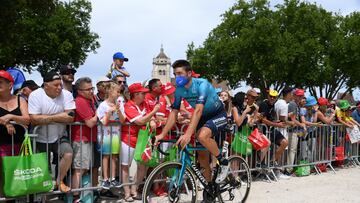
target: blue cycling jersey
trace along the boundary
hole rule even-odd
[[[175,100],[172,107],[175,109],[180,110],[181,100],[184,99],[195,109],[196,104],[204,104],[204,109],[202,114],[202,118],[216,115],[217,114],[224,110],[223,104],[220,100],[214,88],[206,79],[196,78],[192,78],[192,82],[191,86],[187,89],[184,87],[177,87],[175,93]]]

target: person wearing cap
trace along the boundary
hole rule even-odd
[[[123,67],[124,62],[126,62],[128,61],[128,57],[127,59],[122,52],[118,52],[113,55],[113,64],[112,62],[108,75],[107,73],[107,77],[111,79],[115,79],[117,75],[120,75],[126,77],[130,77],[130,75],[126,69],[127,68]]]
[[[8,156],[17,155],[20,149],[21,144],[24,139],[25,129],[21,126],[19,124],[26,126],[30,123],[30,118],[28,112],[28,106],[26,102],[22,97],[11,94],[11,91],[13,87],[14,80],[10,73],[4,70],[0,70],[0,136],[0,158],[4,156]],[[0,197],[3,197],[3,175],[1,172],[0,177]],[[2,170],[2,163],[0,159],[0,167]],[[12,149],[14,149],[14,154],[12,154]],[[10,123],[15,121],[17,124]]]
[[[28,80],[24,82],[21,87],[19,92],[19,96],[23,97],[27,102],[28,100],[28,98],[31,93],[32,92],[39,88],[39,86],[32,80]]]
[[[288,129],[289,137],[290,144],[289,157],[288,163],[293,163],[289,165],[291,165],[294,163],[297,151],[298,142],[298,138],[301,134],[302,136],[306,130],[306,124],[305,124],[301,122],[300,113],[300,108],[305,104],[304,99],[305,101],[305,91],[302,89],[294,89],[292,92],[292,96],[293,100],[289,102],[288,107],[288,115],[290,122],[291,122],[293,127]],[[288,172],[290,172],[292,168],[288,168]]]
[[[145,88],[139,83],[134,83],[128,87],[130,94],[130,100],[125,103],[125,109],[126,121],[133,125],[122,127],[121,132],[121,161],[122,179],[122,183],[129,183],[129,167],[132,162],[136,145],[138,133],[140,129],[145,127],[148,122],[154,131],[156,127],[155,113],[156,114],[160,108],[160,104],[156,104],[151,111],[145,99],[145,95],[150,89]],[[124,200],[128,202],[136,199],[142,199],[138,194],[136,185],[131,185],[131,190],[129,186],[124,186],[125,196]],[[146,173],[146,169],[144,165],[138,163],[137,168],[136,182],[142,182]]]
[[[30,94],[28,102],[31,121],[32,125],[38,125],[39,127],[37,131],[38,137],[35,138],[37,151],[42,152],[47,152],[50,158],[50,152],[54,153],[54,157],[59,156],[60,158],[59,166],[60,170],[57,179],[57,185],[62,192],[67,192],[71,190],[63,181],[63,180],[71,166],[73,150],[72,149],[67,138],[66,124],[74,122],[74,117],[75,103],[72,94],[68,91],[62,88],[61,76],[55,72],[49,72],[43,77],[44,87],[36,90]],[[57,159],[53,161],[57,162]]]
[[[69,65],[62,65],[60,69],[60,73],[62,81],[63,88],[67,90],[72,93],[74,98],[76,98],[77,90],[76,92],[75,87],[73,84],[74,80],[74,76],[77,71],[73,68],[72,64],[67,64]]]
[[[286,127],[286,123],[282,121],[278,120],[275,120],[275,115],[276,113],[274,108],[274,104],[276,103],[278,96],[278,92],[275,90],[269,90],[267,98],[260,104],[259,109],[259,113],[261,118],[261,122],[267,126],[270,126],[270,141],[275,144],[276,144],[275,156],[273,158],[273,165],[277,165],[279,162],[285,150],[288,145],[288,141],[287,140],[284,136],[278,129],[280,128],[284,128]],[[280,179],[289,179],[289,176],[287,176],[283,174],[279,171],[276,176]],[[265,153],[267,149],[262,151],[261,162],[265,157]],[[266,134],[266,129],[263,129],[264,133]],[[272,128],[275,127],[277,128]]]
[[[305,97],[305,91],[302,89],[297,89],[293,90],[293,101],[289,102],[289,103],[288,107],[290,120],[292,121],[294,126],[298,126],[293,129],[295,133],[300,132],[306,131],[306,124],[302,123],[301,124],[300,113],[300,108],[304,106],[306,102]]]
[[[348,128],[352,128],[356,125],[360,127],[359,123],[354,120],[351,116],[351,106],[348,100],[340,100],[339,102],[338,109],[336,109],[336,118],[337,122],[338,122],[344,125]]]
[[[176,88],[169,82],[167,83],[161,87],[162,91],[162,95],[161,95],[159,100],[160,108],[158,112],[156,114],[157,117],[161,117],[159,119],[163,125],[166,123],[166,119],[167,119],[171,111],[171,106],[174,101],[174,95]]]
[[[328,107],[330,103],[329,102],[326,98],[322,97],[318,98],[318,103],[319,109],[318,107],[317,115],[318,121],[324,124],[328,124],[328,125],[332,124],[335,118],[335,110]]]
[[[198,131],[197,139],[207,150],[211,155],[216,157],[219,170],[216,182],[219,183],[224,180],[227,176],[229,168],[229,163],[227,159],[223,157],[219,150],[217,141],[221,141],[220,139],[219,132],[225,128],[227,124],[227,115],[225,111],[223,103],[220,100],[213,86],[205,79],[192,77],[192,69],[189,62],[183,59],[175,61],[172,65],[176,79],[176,87],[174,104],[172,106],[172,110],[163,129],[162,133],[156,136],[156,140],[162,140],[173,127],[176,123],[183,98],[195,109],[188,127],[184,134],[180,136],[176,144],[185,147],[190,142],[193,135]],[[205,169],[204,176],[209,182],[211,179],[211,171],[208,156],[203,158],[199,158],[200,166]]]
[[[98,79],[96,83],[97,92],[98,93],[94,94],[94,99],[96,107],[97,108],[99,107],[100,103],[104,101],[105,100],[106,92],[106,88],[107,84],[111,81],[110,79],[104,76],[103,76],[99,78]]]
[[[305,107],[300,109],[301,122],[305,124],[307,126],[306,135],[300,137],[300,153],[301,151],[300,158],[302,160],[309,160],[309,162],[315,161],[314,160],[315,151],[316,143],[316,129],[315,127],[320,125],[317,122],[317,114],[318,108],[317,101],[314,96],[310,96],[306,97],[306,102]],[[309,138],[310,140],[309,145],[308,142]]]
[[[356,107],[357,108],[353,111],[351,115],[354,120],[359,123],[360,123],[360,100],[358,103],[357,101]]]

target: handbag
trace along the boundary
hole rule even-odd
[[[307,166],[300,166],[295,169],[295,172],[296,176],[300,177],[305,176],[311,175],[310,174],[310,165],[305,165]],[[310,162],[303,160],[301,160],[300,163],[300,165],[304,164],[308,164]]]
[[[32,151],[30,138],[27,134],[25,137],[20,150],[20,156],[8,156],[2,157],[2,171],[4,179],[4,190],[5,196],[10,197],[22,196],[25,195],[43,192],[47,192],[51,190],[53,186],[51,177],[49,172],[47,156],[46,152],[33,154]]]
[[[142,161],[142,155],[146,148],[147,144],[148,144],[151,133],[150,132],[150,126],[148,122],[145,129],[140,129],[138,133],[138,137],[134,153],[134,160],[140,162]]]
[[[235,133],[234,139],[231,145],[231,149],[237,153],[239,153],[244,156],[249,155],[252,153],[252,145],[249,140],[248,137],[250,133],[250,129],[249,126],[245,125],[247,126],[243,126],[242,130]]]
[[[250,142],[255,150],[261,150],[270,146],[270,140],[262,133],[257,129],[259,128],[255,128],[253,132],[252,132],[248,138]]]

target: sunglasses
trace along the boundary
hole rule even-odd
[[[124,84],[126,84],[126,81],[117,81],[117,82],[119,85]]]

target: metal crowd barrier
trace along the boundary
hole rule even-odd
[[[344,126],[335,124],[333,125],[320,125],[310,128],[305,132],[297,128],[278,129],[262,125],[255,126],[271,140],[276,140],[277,131],[282,131],[287,139],[288,144],[276,165],[273,161],[279,148],[273,141],[267,151],[253,151],[248,155],[240,155],[247,160],[251,171],[256,171],[264,175],[269,183],[273,180],[277,181],[275,171],[279,168],[291,170],[296,167],[309,166],[313,167],[315,173],[321,174],[320,166],[324,165],[335,173],[333,166],[333,162],[338,162],[341,155],[341,149],[343,149],[343,158],[350,164],[354,166],[359,166],[360,151],[360,147],[359,143],[351,144],[346,140],[346,130]],[[122,173],[122,158],[121,149],[117,155],[110,153],[109,170],[109,177],[120,177],[119,182],[121,182],[120,188],[131,185],[140,185],[144,181],[139,181],[129,178],[127,182],[121,181]],[[90,175],[90,182],[86,188],[81,185],[83,176],[80,176],[80,186],[77,190],[73,188],[70,193],[101,190],[100,181],[101,183],[103,173],[102,150],[98,155],[100,159],[100,165],[97,176],[93,183],[93,169],[88,170],[86,175]],[[57,168],[52,167],[52,172],[54,183],[57,179],[56,173],[60,173],[60,156],[50,153],[49,145],[46,143],[46,152],[51,155],[48,158],[51,163],[55,163]],[[62,192],[55,188],[53,191],[34,195],[33,200],[37,202],[45,202],[52,196],[61,194]],[[33,148],[34,152],[36,152],[37,143],[35,141],[41,128],[45,128],[47,139],[49,135],[49,130],[48,126],[36,126],[32,134]],[[101,143],[105,137],[102,124],[98,124],[98,133],[94,136],[91,130],[91,140],[95,136]],[[71,126],[80,125],[80,139],[82,140],[84,123],[71,123],[67,129],[69,136],[70,144],[72,143],[71,130]],[[109,123],[110,131],[114,128],[119,128],[120,133],[119,137],[121,137],[121,128],[125,127],[130,128],[131,124],[121,125],[117,123]],[[174,127],[173,133],[179,136],[184,133],[186,125]],[[72,188],[72,170],[69,170],[65,178],[66,185]],[[111,160],[114,155],[117,160],[116,171],[116,175],[112,174],[112,164]],[[96,143],[90,142],[91,149],[90,153],[94,154],[95,147]],[[235,134],[229,134],[228,138],[231,144]],[[110,133],[110,145],[111,147],[114,135]],[[59,151],[60,149],[60,138],[56,143]],[[239,154],[230,149],[231,154]],[[264,155],[264,159],[261,163],[260,157]],[[92,158],[89,165],[93,166],[93,160]],[[9,200],[1,197],[0,201]],[[249,129],[249,135],[253,129]],[[29,200],[29,196],[27,196],[25,200]],[[129,136],[128,144],[131,142]],[[83,152],[80,152],[81,156],[81,161]],[[132,173],[135,171],[131,170],[128,172]],[[234,126],[237,132],[238,127]],[[81,147],[84,142],[80,142]],[[61,154],[58,150],[57,154]],[[14,156],[14,149],[12,149],[13,153]]]

